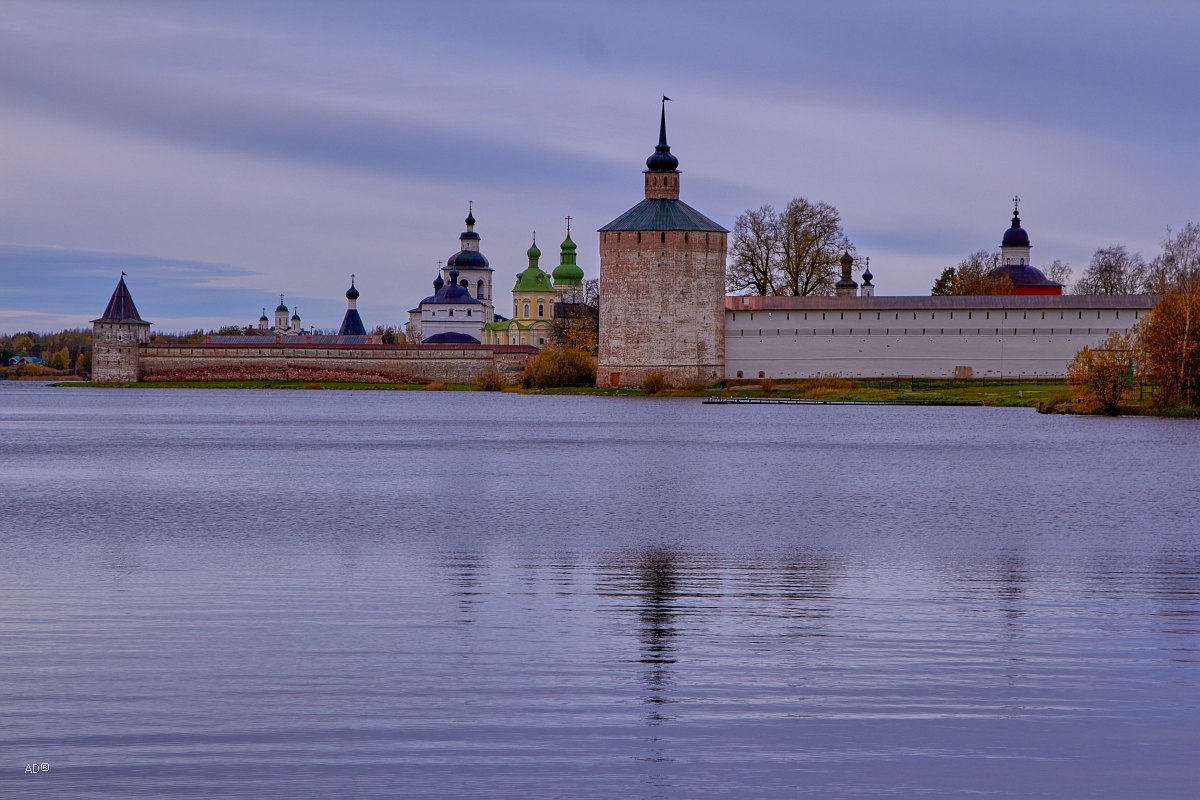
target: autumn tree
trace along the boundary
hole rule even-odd
[[[1056,259],[1049,265],[1043,268],[1043,272],[1048,279],[1054,282],[1059,283],[1066,287],[1070,285],[1073,270],[1066,262]]]
[[[779,250],[776,212],[772,206],[765,205],[757,209],[748,210],[736,218],[730,240],[729,259],[726,274],[727,291],[738,292],[749,290],[754,294],[762,296],[773,294],[778,270]]]
[[[836,282],[840,275],[840,257],[844,251],[854,249],[842,229],[840,216],[835,207],[823,202],[813,203],[802,197],[793,199],[775,219],[775,238],[778,244],[779,258],[775,293],[794,296],[821,296],[834,294]]]
[[[33,338],[24,334],[13,337],[10,345],[13,351],[19,356],[25,356],[29,354],[34,344]]]
[[[1006,276],[995,277],[991,274],[1000,264],[1000,253],[980,250],[963,259],[957,266],[945,268],[934,284],[931,294],[935,296],[966,295],[1007,295],[1013,293],[1013,284]]]
[[[1129,334],[1111,333],[1098,348],[1085,347],[1077,353],[1073,361],[1068,367],[1068,382],[1075,387],[1081,401],[1085,406],[1099,410],[1106,414],[1116,414],[1119,406],[1133,383],[1133,353],[1132,340]]]
[[[1139,369],[1144,379],[1158,386],[1157,403],[1167,406],[1182,403],[1192,406],[1200,395],[1200,225],[1190,222],[1174,237],[1169,230],[1163,244],[1163,251],[1154,261],[1149,269],[1151,287],[1161,296],[1149,314],[1137,324],[1134,334]]]
[[[63,348],[52,356],[48,361],[48,366],[57,370],[66,370],[70,365],[70,354],[67,348]]]
[[[1131,295],[1144,293],[1149,275],[1147,266],[1140,253],[1130,254],[1123,245],[1118,244],[1096,250],[1088,267],[1074,286],[1073,293],[1079,295]]]
[[[589,353],[594,353],[598,342],[600,293],[598,280],[591,279],[574,288],[570,294],[564,296],[564,302],[556,302],[554,306],[554,315],[551,324],[553,342]]]

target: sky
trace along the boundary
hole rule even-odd
[[[682,171],[682,200],[728,228],[743,210],[800,196],[834,204],[860,254],[869,256],[879,295],[927,294],[940,270],[978,249],[997,249],[1017,194],[1037,265],[1063,259],[1079,274],[1096,248],[1118,243],[1152,258],[1166,233],[1200,217],[1200,3],[1006,2],[671,3],[59,2],[0,2],[0,333],[80,327],[101,314],[122,270],[142,316],[164,332],[255,321],[283,296],[309,326],[337,328],[352,272],[362,293],[358,306],[367,325],[404,323],[409,309],[431,292],[438,262],[455,253],[470,200],[502,307],[536,230],[546,270],[555,266],[568,214],[584,272],[598,278],[598,228],[641,200],[643,163],[656,144],[660,97],[668,94],[668,134]]]

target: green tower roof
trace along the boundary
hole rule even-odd
[[[584,271],[576,264],[576,252],[577,248],[568,231],[567,237],[561,245],[560,264],[553,270],[553,277],[555,285],[580,285],[584,278]]]
[[[541,269],[538,264],[541,252],[536,245],[536,239],[527,252],[529,264],[526,270],[518,274],[516,284],[512,292],[540,292],[549,291],[551,287],[550,276]]]

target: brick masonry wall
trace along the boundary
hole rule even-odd
[[[270,347],[196,346],[141,347],[139,360],[140,378],[147,381],[258,380],[284,380],[395,383],[440,381],[451,383],[473,383],[493,367],[511,382],[522,374],[530,356],[537,349],[526,347],[486,347],[442,348],[423,346],[386,346],[333,348],[285,346]]]
[[[149,325],[145,323],[128,323],[98,322],[93,324],[93,344],[92,379],[98,382],[132,382],[138,379],[140,344],[148,340]]]
[[[662,372],[670,383],[715,382],[724,378],[725,345],[724,332],[726,233],[669,231],[653,231],[633,232],[601,232],[601,309],[597,384],[611,385],[613,372],[619,374],[620,385],[636,385],[653,372]]]

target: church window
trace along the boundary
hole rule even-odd
[[[1025,260],[1026,259],[1022,258],[1020,260],[1020,265],[1024,266],[1023,265],[1025,264]]]
[[[523,317],[528,318],[530,315],[530,306],[528,302],[526,302],[523,307],[524,311]]]
[[[455,310],[451,309],[449,311],[449,316],[453,317],[454,315],[454,311]]]
[[[467,316],[470,317],[472,316],[472,312],[469,308],[467,311]]]
[[[641,234],[640,230],[637,234],[637,239],[638,243],[641,243]]]
[[[688,241],[688,232],[685,232],[685,235],[684,237],[685,245]]]
[[[544,304],[539,304],[538,307],[538,316],[539,318],[544,317]]]
[[[666,239],[666,232],[664,231],[665,232],[661,232],[661,242],[665,243]]]

